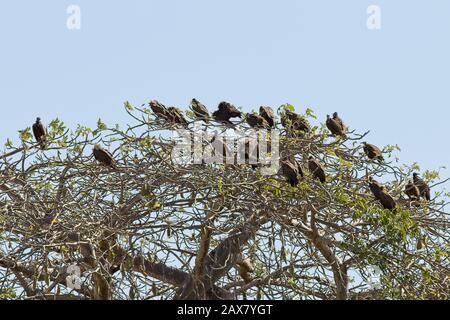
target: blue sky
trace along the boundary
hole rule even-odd
[[[191,98],[196,97],[213,110],[221,100],[227,100],[249,111],[263,105],[278,106],[287,102],[295,105],[300,112],[311,106],[322,121],[329,112],[337,111],[352,128],[359,131],[372,130],[367,141],[380,145],[399,144],[402,148],[400,159],[406,163],[419,162],[423,168],[436,169],[442,165],[450,165],[447,121],[450,103],[449,79],[450,75],[450,1],[387,0],[303,1],[234,0],[220,1],[201,0],[119,1],[96,0],[50,1],[2,0],[0,4],[0,102],[2,113],[1,141],[17,136],[17,130],[30,125],[38,115],[47,121],[57,116],[71,126],[80,123],[93,126],[100,116],[108,124],[125,123],[129,120],[121,108],[125,99],[136,105],[154,99],[186,109]],[[81,30],[68,30],[66,26],[67,8],[72,3],[81,8]],[[367,6],[375,4],[381,8],[381,30],[367,30]]]

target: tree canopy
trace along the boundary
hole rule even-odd
[[[20,130],[21,143],[16,145],[8,139],[0,159],[0,298],[7,299],[449,299],[449,214],[445,213],[449,197],[437,170],[421,171],[417,164],[405,165],[395,156],[399,149],[395,144],[382,146],[384,161],[369,159],[363,150],[362,142],[370,138],[370,132],[356,133],[350,123],[346,133],[336,130],[337,136],[330,135],[324,120],[320,122],[309,108],[301,116],[303,121],[311,122],[311,127],[300,134],[293,134],[278,120],[295,108],[287,104],[279,107],[275,130],[279,132],[279,149],[297,162],[304,175],[293,185],[280,173],[269,176],[247,164],[175,164],[171,157],[177,141],[170,136],[183,112],[178,110],[176,118],[158,119],[150,107],[134,107],[127,102],[124,109],[130,118],[126,128],[105,125],[100,119],[94,130],[81,125],[71,130],[58,118],[50,122],[44,145],[34,141],[30,127]],[[431,188],[431,199],[410,200],[405,193],[405,187],[412,178],[416,171]],[[384,209],[369,188],[369,177],[376,179],[396,202],[395,210]],[[201,129],[223,131],[231,126],[250,128],[247,122],[227,124],[210,119]],[[99,144],[112,156],[114,165],[109,166],[95,160],[92,149]],[[327,181],[321,183],[307,167],[311,156],[323,166]],[[195,113],[185,111],[188,121],[182,126],[192,133]],[[376,266],[379,284],[373,286],[370,272]],[[202,143],[205,147],[212,142],[206,139]]]

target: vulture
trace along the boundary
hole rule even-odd
[[[347,127],[341,118],[339,117],[337,112],[334,112],[333,115],[333,119],[342,127],[344,134],[345,134],[348,128]]]
[[[333,118],[331,118],[328,114],[327,116],[326,125],[327,127],[334,136],[341,136],[345,135],[344,130],[344,129],[340,123]]]
[[[374,196],[382,205],[384,209],[387,209],[392,210],[396,207],[396,203],[392,196],[390,195],[385,187],[370,177],[369,178],[369,187],[372,192]]]
[[[379,161],[380,162],[384,161],[384,156],[383,158],[382,152],[378,147],[372,144],[369,144],[365,142],[363,142],[363,149],[364,153],[368,156],[368,158],[372,160],[375,159]]]
[[[310,126],[307,120],[305,119],[300,115],[296,113],[289,110],[286,110],[284,114],[281,119],[282,124],[285,129],[288,130],[307,132],[311,131],[310,130]]]
[[[47,132],[47,130],[42,123],[40,118],[38,117],[32,127],[33,133],[36,140],[40,145],[43,150],[45,147]]]
[[[264,107],[265,106],[261,106],[259,110],[259,114],[265,119],[271,128],[274,128],[275,126],[275,119],[274,112],[272,108],[268,106]]]
[[[192,99],[191,104],[191,108],[194,114],[197,119],[202,120],[206,123],[210,122],[209,121],[209,112],[207,108],[201,103],[197,100],[196,99]]]
[[[380,198],[380,191],[385,187],[371,177],[369,177],[369,188],[373,194],[376,199],[379,200]]]
[[[411,201],[412,200],[419,200],[420,198],[420,192],[418,187],[410,180],[406,185],[405,188],[405,193]]]
[[[239,262],[237,262],[237,264],[239,267],[239,274],[243,280],[247,283],[251,282],[251,276],[248,274],[255,272],[254,267],[250,259],[248,258],[245,259]]]
[[[229,125],[234,126],[234,125],[230,120],[230,118],[239,117],[241,118],[242,114],[235,106],[227,102],[224,101],[219,104],[218,109],[218,110],[213,113],[213,115],[214,119],[220,122],[222,122]]]
[[[166,120],[170,120],[170,117],[168,113],[168,109],[162,104],[155,100],[153,100],[149,103],[150,107],[155,114],[157,118],[160,118]]]
[[[188,122],[187,121],[182,114],[177,108],[173,107],[169,107],[167,110],[167,113],[169,117],[170,122],[174,124],[178,124],[185,128],[189,127],[188,126]]]
[[[96,160],[105,165],[110,167],[114,168],[115,166],[114,160],[112,156],[108,151],[104,149],[98,144],[96,144],[93,151],[94,156]]]
[[[311,173],[314,179],[316,179],[320,180],[321,183],[325,183],[326,181],[325,171],[324,170],[322,165],[316,160],[311,156],[309,157],[308,166],[309,170]]]
[[[253,128],[270,128],[270,126],[266,119],[260,115],[255,114],[251,113],[248,113],[246,119],[248,124]]]
[[[292,161],[288,159],[285,159],[281,161],[281,166],[282,174],[287,178],[289,182],[292,187],[298,185],[299,181],[299,176],[303,178],[303,172],[300,166],[297,161],[296,162],[294,158]]]
[[[419,190],[421,198],[422,197],[429,201],[431,200],[430,188],[426,182],[422,179],[421,179],[417,173],[413,173],[413,179],[414,183],[417,187]]]

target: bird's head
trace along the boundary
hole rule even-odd
[[[330,115],[327,114],[326,117],[328,121],[330,119]]]
[[[338,113],[336,112],[333,113],[333,118],[337,118],[338,117]]]
[[[313,160],[314,159],[312,155],[311,154],[308,158],[309,160]]]
[[[363,141],[365,142],[362,142],[363,145],[367,145],[367,142]]]
[[[39,117],[36,118],[36,123],[40,123],[41,122],[41,118]]]
[[[413,172],[413,177],[416,178],[420,175],[419,174],[415,172],[414,174]]]
[[[95,144],[94,149],[96,150],[100,150],[101,148],[102,147],[98,144]]]

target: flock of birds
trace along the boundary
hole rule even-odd
[[[230,118],[242,118],[243,113],[232,104],[224,101],[218,105],[218,110],[212,113],[212,119],[207,108],[194,98],[191,103],[191,107],[195,119],[208,123],[211,119],[234,129],[235,125]],[[187,128],[189,123],[180,111],[174,107],[167,107],[153,99],[149,105],[157,119],[182,128]],[[297,136],[309,132],[311,128],[307,120],[301,115],[287,109],[281,114],[281,123],[289,136]],[[275,128],[276,124],[274,110],[267,106],[260,106],[259,114],[249,113],[245,115],[245,119],[249,126],[253,128],[269,129]],[[430,201],[430,186],[414,172],[412,180],[408,181],[404,191],[410,200],[416,203],[422,198]],[[292,157],[284,157],[281,161],[281,172],[287,179],[292,186],[298,186],[299,178],[303,178],[304,174],[300,163]],[[375,197],[385,209],[394,210],[398,205],[384,185],[369,177],[369,188]],[[331,117],[327,114],[326,126],[333,136],[345,137],[348,128],[336,111]],[[94,159],[104,165],[115,169],[115,162],[112,155],[97,143],[93,150]],[[319,180],[322,184],[326,183],[326,177],[324,166],[310,155],[308,159],[308,168],[313,178]],[[32,127],[34,136],[41,148],[45,149],[47,142],[47,130],[39,117]],[[363,151],[370,160],[375,160],[382,163],[384,160],[382,151],[375,145],[363,142]],[[248,152],[245,157],[248,158]]]

